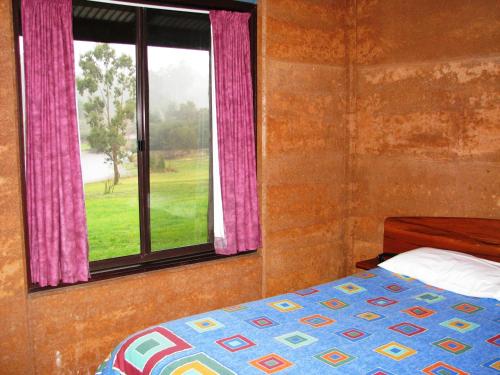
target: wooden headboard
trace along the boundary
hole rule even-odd
[[[392,217],[386,219],[384,225],[384,253],[399,253],[420,247],[433,247],[463,252],[483,258],[500,262],[500,220],[492,219],[464,218],[422,217]]]

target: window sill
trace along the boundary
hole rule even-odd
[[[212,252],[204,254],[198,254],[194,257],[180,257],[176,259],[159,260],[146,263],[127,266],[123,266],[109,269],[91,272],[91,278],[86,282],[81,282],[70,284],[61,284],[54,287],[52,286],[42,287],[32,284],[28,287],[28,293],[35,293],[53,290],[58,290],[64,288],[75,286],[80,286],[99,281],[115,279],[116,278],[131,275],[145,273],[158,270],[176,268],[182,266],[198,264],[212,261],[216,261],[237,258],[247,256],[254,256],[258,253],[257,250],[253,250],[227,256],[219,255]]]

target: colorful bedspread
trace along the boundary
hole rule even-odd
[[[425,285],[418,281],[377,268],[312,288],[168,322],[137,333],[124,340],[100,367],[97,374],[187,374],[318,374],[416,374],[420,373],[445,375],[458,374],[500,374],[500,303],[491,299],[470,298]]]

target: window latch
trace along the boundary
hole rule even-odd
[[[143,140],[138,140],[137,143],[137,148],[138,152],[140,152],[144,151],[145,147],[145,141]]]

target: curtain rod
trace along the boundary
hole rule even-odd
[[[209,14],[209,11],[192,9],[186,8],[181,8],[165,6],[146,4],[121,1],[101,0],[90,0],[90,1],[102,3],[133,6],[137,7],[157,9],[166,10],[179,11],[184,12],[204,14]]]

